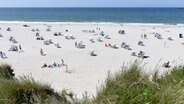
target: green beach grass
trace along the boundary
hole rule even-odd
[[[142,67],[136,62],[124,68],[118,72],[113,74],[109,74],[105,82],[97,91],[97,95],[93,98],[89,98],[86,93],[83,99],[74,98],[72,93],[67,93],[65,90],[59,93],[54,91],[48,84],[42,83],[36,81],[31,77],[27,76],[23,76],[19,78],[14,78],[13,71],[10,66],[6,64],[2,64],[0,67],[0,104],[180,104],[184,103],[184,67],[182,66],[175,67],[169,72],[164,75],[158,77],[157,72],[152,74],[152,78],[150,81],[150,76],[146,74],[142,71]]]

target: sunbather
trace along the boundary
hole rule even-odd
[[[47,64],[45,62],[41,68],[46,68],[47,66]]]

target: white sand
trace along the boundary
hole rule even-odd
[[[124,26],[117,24],[89,24],[85,23],[81,24],[74,23],[68,24],[50,24],[52,31],[48,32],[46,30],[47,26],[43,24],[35,24],[37,23],[27,24],[31,27],[23,27],[21,23],[1,23],[0,26],[1,29],[0,32],[4,37],[0,37],[0,51],[5,52],[8,58],[6,59],[0,59],[0,63],[7,63],[11,65],[15,71],[16,77],[23,75],[32,75],[35,79],[39,81],[43,81],[49,83],[52,87],[58,91],[65,89],[69,91],[73,91],[78,97],[82,97],[82,93],[86,91],[91,95],[96,93],[96,87],[100,85],[104,80],[107,76],[108,71],[115,72],[121,69],[124,62],[135,61],[136,57],[131,56],[131,52],[138,52],[141,50],[145,52],[151,58],[144,59],[143,63],[146,63],[146,72],[150,73],[154,71],[155,66],[159,63],[160,72],[164,72],[168,70],[160,66],[165,62],[170,61],[172,66],[177,65],[182,63],[184,58],[184,45],[180,45],[184,40],[184,39],[179,39],[179,33],[184,33],[184,27],[180,27],[175,25],[162,25],[152,24],[148,25],[140,24],[124,24]],[[96,27],[100,27],[106,34],[110,35],[111,39],[109,40],[105,39],[104,42],[97,42],[96,39],[99,36],[93,36],[93,33],[83,33],[82,31],[83,29],[90,30],[94,30],[98,33],[101,32],[96,30]],[[30,30],[34,28],[38,28],[40,30],[39,34],[45,38],[51,38],[54,42],[58,42],[63,48],[56,48],[53,44],[48,46],[44,45],[43,41],[37,40],[35,34],[37,33]],[[42,63],[53,64],[54,62],[61,63],[62,58],[68,66],[68,70],[72,73],[66,73],[64,67],[58,68],[47,68],[43,69],[40,67],[44,64]],[[19,42],[15,45],[21,44],[23,52],[13,52],[7,51],[13,43],[9,41],[10,36],[13,36]],[[120,46],[122,42],[126,42],[134,50],[126,50],[122,48],[116,49],[104,47],[105,43],[116,44]],[[72,34],[77,38],[74,40],[66,40],[64,36],[60,36],[56,37],[52,34],[55,32],[62,32],[63,34]],[[79,42],[81,39],[87,47],[84,49],[79,49],[74,47],[75,41]],[[164,39],[159,40],[155,38],[152,32],[156,32],[161,33]],[[98,56],[94,57],[90,56],[88,52],[95,50]],[[141,34],[145,33],[148,35],[148,39],[141,39]],[[137,44],[139,40],[142,40],[146,46],[138,46]],[[40,56],[40,48],[43,48],[44,52],[47,56]],[[126,34],[122,35],[118,34],[119,29],[125,30]],[[93,37],[96,42],[92,44],[89,40],[89,37]],[[167,40],[168,35],[173,37],[174,41]],[[7,27],[9,27],[13,30],[9,32],[6,31]],[[69,31],[68,33],[64,32],[67,28]],[[166,41],[166,47],[163,46]]]

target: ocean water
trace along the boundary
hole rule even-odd
[[[103,22],[124,23],[159,23],[176,24],[180,23],[183,24],[184,22],[184,9],[182,8],[0,8],[0,21],[14,21],[35,22]]]

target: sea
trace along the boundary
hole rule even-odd
[[[0,8],[0,21],[7,21],[11,22],[15,21],[24,22],[97,22],[122,23],[153,23],[174,24],[184,24],[184,8]]]

